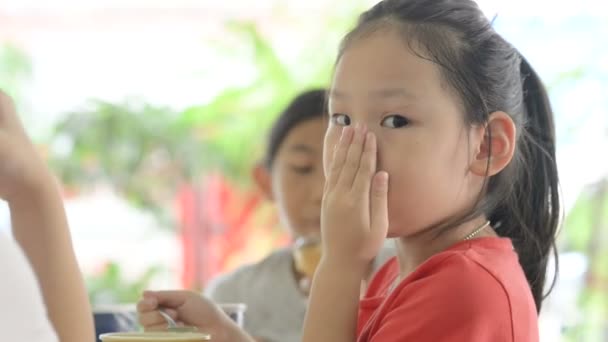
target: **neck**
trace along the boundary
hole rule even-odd
[[[295,258],[292,253],[292,271],[296,282],[299,288],[303,295],[309,296],[310,292],[310,288],[312,285],[312,280],[309,276],[302,272],[297,269]],[[361,282],[361,297],[362,299],[367,289],[368,284],[372,277],[374,272],[375,259],[373,259],[368,265],[364,278]]]
[[[400,269],[400,277],[404,278],[416,269],[422,263],[432,256],[463,240],[464,237],[486,223],[486,218],[482,216],[445,231],[438,236],[436,229],[428,229],[410,236],[402,237],[395,240],[397,253]],[[475,237],[497,236],[489,226],[478,233]]]

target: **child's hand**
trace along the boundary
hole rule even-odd
[[[342,266],[353,267],[359,270],[363,271],[380,250],[386,237],[388,228],[388,211],[387,207],[388,175],[385,171],[376,172],[376,158],[377,150],[375,136],[362,127],[345,127],[339,142],[336,146],[331,164],[328,171],[328,176],[325,187],[322,209],[322,229],[324,249],[324,262],[338,263]]]
[[[138,317],[139,323],[144,327],[145,331],[162,331],[167,330],[167,323],[157,310],[162,307],[166,313],[172,317],[176,322],[189,326],[194,326],[204,333],[209,333],[212,337],[213,341],[252,341],[219,307],[199,294],[194,292],[186,291],[146,291],[137,305]]]
[[[10,202],[15,196],[27,196],[45,182],[53,179],[46,165],[27,135],[16,113],[12,100],[4,93],[0,90],[0,197]]]

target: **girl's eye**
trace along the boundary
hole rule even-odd
[[[308,174],[312,172],[313,171],[313,167],[311,166],[298,166],[292,165],[291,167],[292,171],[293,171],[298,174]]]
[[[381,125],[388,128],[400,128],[408,125],[410,122],[408,119],[402,116],[398,115],[391,115],[386,117],[382,120],[382,121]]]
[[[344,126],[349,126],[351,123],[350,117],[344,114],[333,114],[331,118],[332,122],[337,125]]]

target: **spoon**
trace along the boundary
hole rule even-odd
[[[180,333],[187,332],[194,332],[198,330],[196,327],[192,326],[178,326],[178,324],[172,319],[170,315],[169,315],[161,309],[162,310],[159,310],[160,315],[164,318],[167,323],[167,330],[170,332],[182,332]]]

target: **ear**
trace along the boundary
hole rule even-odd
[[[265,166],[258,162],[252,170],[252,176],[254,181],[262,192],[269,200],[273,200],[272,185],[270,170]]]
[[[514,154],[516,142],[516,127],[511,117],[506,112],[498,111],[491,114],[487,123],[485,126],[480,126],[475,133],[476,149],[473,161],[470,168],[473,173],[479,176],[492,176],[497,174],[505,168],[511,161]]]

